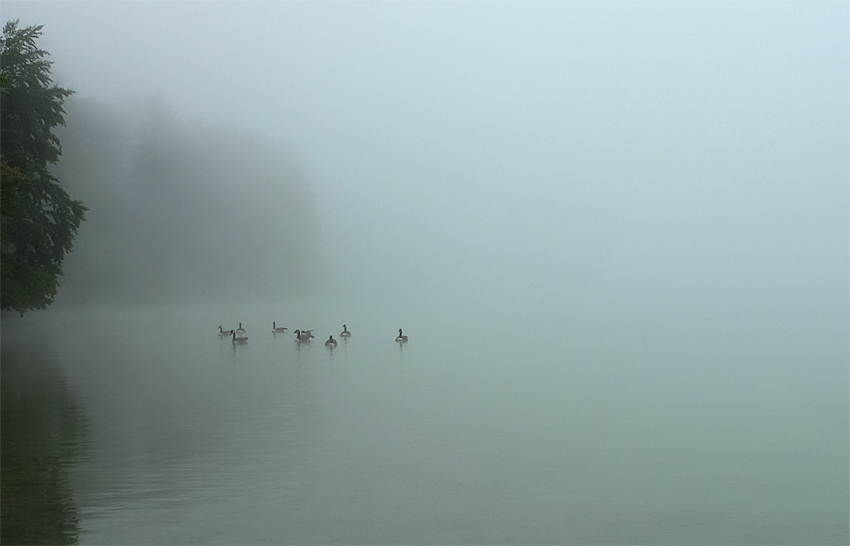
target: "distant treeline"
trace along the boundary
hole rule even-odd
[[[315,200],[298,159],[291,150],[259,134],[181,120],[159,99],[153,99],[140,108],[119,108],[90,100],[70,98],[66,104],[66,126],[56,129],[62,145],[62,157],[53,172],[69,192],[81,199],[90,210],[66,262],[56,303],[85,304],[89,303],[212,302],[279,299],[295,293],[306,294],[318,288],[322,271],[319,225]]]

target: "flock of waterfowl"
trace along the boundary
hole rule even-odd
[[[223,326],[219,325],[219,337],[231,337],[233,345],[245,344],[249,340],[245,330],[240,321],[238,329],[223,330]],[[314,337],[313,330],[301,329],[295,329],[294,333],[296,337],[295,340],[298,344],[305,343],[309,343]],[[283,334],[289,329],[285,327],[277,327],[275,321],[273,321],[272,334]],[[408,342],[408,336],[403,334],[402,329],[399,329],[395,342],[404,343]],[[331,334],[324,345],[332,348],[338,346],[338,342]],[[338,336],[346,339],[351,337],[351,333],[344,323],[343,330]]]

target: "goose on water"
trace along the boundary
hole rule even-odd
[[[297,342],[302,343],[302,342],[309,343],[310,340],[313,336],[310,334],[304,333],[300,330],[295,330],[296,340]]]
[[[340,337],[346,338],[351,337],[351,333],[347,330],[347,327],[344,323],[343,327],[343,331],[340,335]]]
[[[316,336],[313,335],[313,330],[302,330],[304,329],[295,331],[300,332],[301,335],[305,335],[310,337],[308,338],[312,338]]]
[[[325,341],[325,346],[332,347],[336,347],[338,343],[337,342],[337,341],[333,339],[332,334],[326,342]]]
[[[232,333],[233,335],[233,329],[224,331],[221,325],[219,327],[219,335],[223,337],[226,336],[230,336]]]
[[[400,342],[407,342],[408,340],[408,336],[402,334],[402,329],[399,329],[399,335],[396,337],[395,341]]]
[[[247,342],[248,338],[247,336],[237,336],[237,332],[233,332],[232,335],[232,342],[234,345],[237,344],[243,344]]]
[[[289,328],[283,327],[276,327],[276,324],[273,320],[273,333],[283,333]]]
[[[245,329],[242,327],[242,323],[240,321],[239,326],[236,331],[238,333],[245,333]]]

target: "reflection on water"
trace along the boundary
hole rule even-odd
[[[78,544],[80,520],[69,479],[69,468],[79,460],[82,442],[86,436],[86,422],[59,366],[42,341],[35,338],[17,338],[11,341],[4,335],[2,350],[2,432],[0,439],[1,474],[0,541],[5,544]]]
[[[477,330],[439,320],[412,325],[409,344],[394,343],[395,331],[375,317],[359,317],[355,336],[331,350],[320,342],[304,343],[268,332],[262,308],[241,315],[251,340],[237,347],[216,332],[230,310],[202,311],[164,309],[147,312],[54,315],[44,335],[34,334],[52,353],[33,343],[13,345],[3,329],[4,540],[16,527],[7,527],[7,442],[41,442],[39,448],[16,449],[19,480],[35,473],[52,493],[40,514],[66,531],[44,541],[107,544],[552,543],[754,543],[821,544],[848,542],[848,473],[847,324],[683,323],[646,324],[619,330],[571,323],[555,345],[513,336],[511,329],[476,318]],[[339,327],[307,317],[319,340]],[[39,426],[7,425],[6,420],[23,414]],[[75,451],[85,437],[85,459]],[[23,365],[35,359],[46,364],[41,368]],[[72,400],[86,409],[83,422]],[[32,378],[23,372],[50,370]]]

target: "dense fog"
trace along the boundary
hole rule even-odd
[[[678,313],[730,315],[751,309],[820,312],[846,318],[848,294],[848,5],[840,2],[740,3],[587,3],[59,2],[10,2],[3,2],[3,19],[44,25],[43,47],[50,52],[56,82],[77,92],[67,106],[67,127],[60,132],[64,154],[56,173],[91,209],[66,268],[60,299],[74,302],[289,297],[320,291],[358,305],[381,300],[411,309],[449,314],[461,308],[518,314],[523,320],[555,315]]]
[[[71,98],[66,105],[66,127],[57,131],[63,144],[63,156],[55,175],[90,208],[75,249],[66,261],[62,302],[71,304],[110,303],[118,304],[255,301],[261,299],[281,299],[292,292],[317,293],[324,273],[319,258],[321,236],[314,197],[299,161],[289,147],[272,142],[268,137],[226,127],[187,123],[177,118],[158,97],[136,108],[109,107],[93,100]]]
[[[64,476],[32,469],[51,461],[74,481],[52,516],[39,519],[43,498],[26,506],[2,489],[11,513],[37,522],[64,518],[88,543],[250,543],[847,544],[850,316],[850,2],[459,2],[140,2],[2,0],[2,20],[44,26],[40,46],[49,52],[55,83],[76,92],[67,102],[56,176],[88,209],[52,308],[3,318],[3,439],[49,430],[49,441],[26,443],[2,474],[33,500],[20,476]],[[83,457],[70,463],[49,446],[78,438]],[[219,333],[219,325],[249,331],[250,343]],[[292,336],[295,328],[316,330],[312,345]],[[325,346],[346,324],[353,337]],[[86,438],[77,434],[76,414],[85,415]],[[69,434],[55,433],[64,414]],[[400,327],[410,342],[394,342]],[[59,400],[31,418],[32,409]]]

